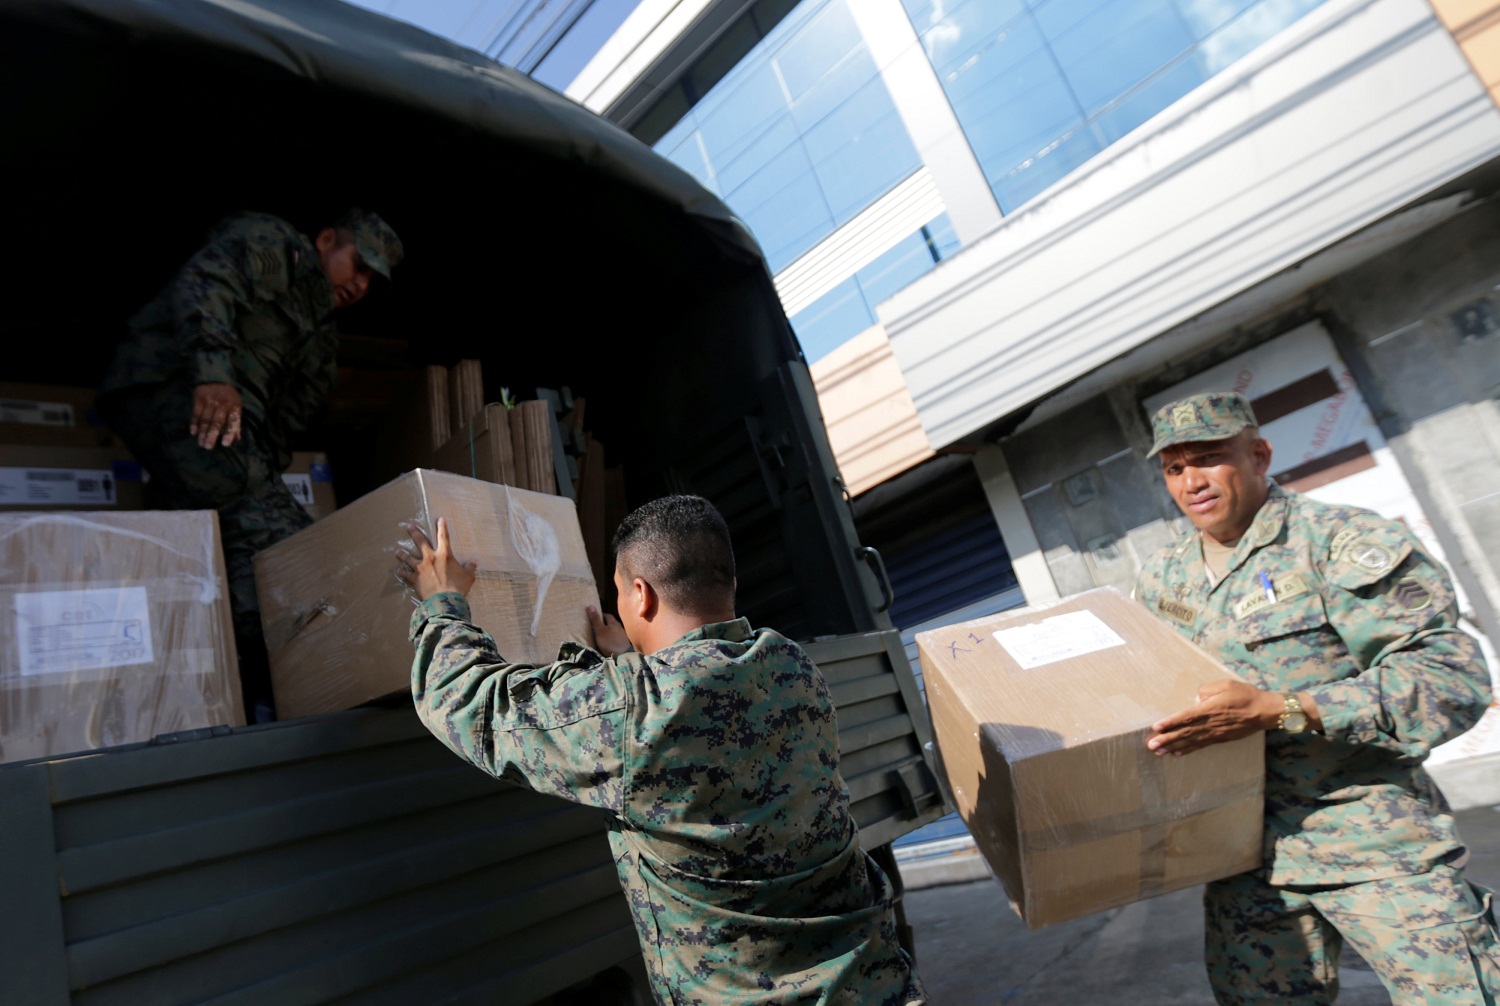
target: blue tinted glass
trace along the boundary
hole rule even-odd
[[[1084,112],[1092,114],[1189,48],[1194,41],[1170,0],[1110,0],[1057,36],[1050,37],[1051,47]]]
[[[854,276],[850,278],[789,319],[802,347],[804,355],[809,363],[817,361],[856,335],[876,323]]]
[[[1201,65],[1206,75],[1211,76],[1223,69],[1319,5],[1322,0],[1260,0],[1203,42],[1199,49]]]
[[[969,142],[1005,213],[1012,211],[1318,5],[1322,0],[945,0],[902,0]]]
[[[1095,125],[1106,144],[1115,142],[1157,113],[1204,82],[1206,78],[1194,59],[1184,59],[1162,69],[1153,77],[1145,81],[1101,111]]]
[[[531,73],[532,77],[558,90],[564,90],[638,5],[640,0],[593,0],[584,11],[541,61]]]
[[[1176,0],[1178,8],[1194,37],[1201,40],[1254,4],[1255,0]]]
[[[945,213],[940,215],[928,224],[926,228],[932,242],[936,246],[940,260],[948,258],[960,248],[960,242],[949,216]]]
[[[921,165],[918,155],[855,25],[845,0],[826,0],[801,3],[691,110],[691,125],[679,124],[656,144],[656,149],[714,188],[755,234],[774,273],[880,197]]]
[[[710,158],[714,164],[722,186],[728,192],[734,192],[774,161],[783,157],[790,148],[801,145],[795,125],[788,116],[780,116],[746,136],[736,155],[729,157],[710,148]]]
[[[920,159],[882,81],[875,77],[849,97],[847,101],[804,134],[805,144],[837,222],[844,223],[919,167]]]
[[[1021,0],[968,0],[962,4],[944,5],[946,11],[940,23],[922,36],[924,47],[940,76],[961,70],[964,64],[977,57],[982,58],[987,46],[1004,38],[1006,27],[1026,10]]]
[[[934,267],[936,263],[927,237],[919,231],[899,242],[868,265],[858,271],[856,276],[869,304],[877,305]]]
[[[1103,148],[1089,129],[1081,130],[1044,147],[1037,155],[998,178],[992,179],[992,186],[1004,212],[1009,213],[1045,190],[1098,153]]]
[[[706,156],[705,150],[694,119],[690,116],[681,122],[657,144],[657,151],[698,179],[706,187],[717,194],[721,194],[717,180]]]

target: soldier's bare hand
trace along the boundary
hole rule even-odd
[[[205,450],[216,446],[229,447],[241,437],[242,398],[235,386],[225,383],[206,383],[195,386],[193,406],[189,429],[191,434]]]
[[[419,598],[424,600],[436,593],[455,592],[466,595],[476,580],[477,563],[473,561],[460,563],[452,553],[447,519],[439,517],[437,523],[437,544],[433,545],[424,532],[414,524],[403,524],[410,536],[417,554],[398,546],[396,553],[400,566],[396,574],[412,588]]]
[[[615,656],[628,651],[632,648],[623,626],[616,617],[599,611],[595,606],[587,606],[586,611],[592,626],[596,649],[607,656]]]
[[[1159,755],[1182,755],[1215,744],[1237,739],[1275,726],[1285,708],[1284,699],[1241,681],[1225,680],[1201,686],[1197,703],[1188,709],[1153,724],[1145,746]]]

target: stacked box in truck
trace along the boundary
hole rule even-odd
[[[565,98],[466,50],[335,0],[258,0],[230,5],[101,0],[37,0],[0,5],[1,116],[11,143],[0,146],[0,165],[18,193],[8,217],[27,252],[7,277],[8,380],[96,387],[125,319],[163,286],[217,218],[244,208],[274,212],[311,231],[352,203],[378,210],[402,236],[408,254],[391,289],[346,312],[367,357],[404,344],[410,369],[480,359],[488,390],[571,387],[588,398],[588,426],[625,476],[625,496],[636,503],[670,491],[701,492],[720,506],[736,539],[742,614],[811,644],[839,708],[844,773],[865,846],[880,846],[943,813],[924,751],[926,719],[870,564],[862,563],[804,364],[755,243],[732,213],[690,177]],[[533,1002],[639,953],[596,813],[499,784],[447,754],[402,701],[249,728],[204,727],[87,755],[0,766],[0,1003],[432,1001],[471,997]],[[404,380],[388,359],[364,368],[348,344],[336,399],[357,404],[365,425],[325,421],[302,447],[327,451],[344,505],[384,482],[372,457],[373,420],[390,404],[370,395]],[[71,269],[81,243],[90,250],[87,268]]]

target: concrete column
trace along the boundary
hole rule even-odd
[[[1012,567],[1028,605],[1058,600],[1061,596],[1036,537],[1003,453],[998,446],[988,445],[974,455],[974,464],[1012,563]]]
[[[848,5],[916,149],[934,180],[961,243],[965,246],[1000,224],[1001,210],[900,0],[849,0]]]

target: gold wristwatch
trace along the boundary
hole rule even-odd
[[[1277,728],[1290,733],[1301,733],[1307,731],[1310,721],[1300,702],[1295,694],[1288,694],[1284,696],[1285,704],[1285,709],[1278,719]]]

